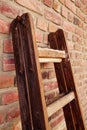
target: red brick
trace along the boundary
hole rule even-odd
[[[3,67],[3,71],[11,71],[15,70],[15,65],[13,64],[4,64]]]
[[[65,0],[58,0],[63,4],[65,4]]]
[[[54,66],[54,64],[52,63],[44,63],[43,66],[43,68],[47,69],[48,67],[48,69],[51,68],[51,70]]]
[[[66,19],[68,16],[68,11],[66,7],[62,6],[62,17],[63,15]]]
[[[52,70],[50,70],[49,73],[49,79],[54,78],[55,77],[55,73],[54,69]]]
[[[83,37],[85,38],[83,39],[87,39],[87,33],[84,33]]]
[[[81,7],[81,1],[80,0],[76,0],[75,3],[77,7]]]
[[[47,103],[48,104],[53,101],[54,101],[56,97],[58,97],[59,94],[58,89],[55,89],[50,92],[49,91],[45,93],[46,104]]]
[[[1,19],[0,20],[0,32],[3,33],[9,33],[9,31],[10,23],[5,21]]]
[[[37,25],[38,28],[44,31],[47,31],[48,27],[48,23],[46,22],[47,21],[42,18],[38,18]]]
[[[87,3],[87,1],[85,0],[81,0],[82,3],[85,4]]]
[[[80,28],[76,28],[75,31],[76,34],[80,36],[84,35],[83,34],[83,32]]]
[[[45,79],[49,79],[49,73],[44,71],[43,73],[42,71],[42,78]]]
[[[48,44],[48,34],[44,34],[44,43],[47,44]]]
[[[50,123],[55,121],[55,119],[56,119],[62,115],[63,115],[63,110],[61,109],[59,110],[56,112],[54,112],[56,113],[52,115],[49,119]],[[59,125],[59,124],[58,123],[58,125]]]
[[[55,82],[48,83],[44,85],[44,90],[45,92],[51,90],[56,89],[54,88],[58,88],[58,86],[57,81],[53,81]]]
[[[31,1],[33,0],[25,0],[27,1],[23,0],[15,0],[15,1],[26,8],[27,8],[39,14],[43,15],[43,7],[40,1],[35,0]]]
[[[14,124],[16,125],[14,125],[12,130],[22,130],[21,121],[18,122]]]
[[[56,0],[53,2],[53,9],[58,12],[60,13],[61,11],[61,4]]]
[[[73,22],[74,17],[73,13],[69,12],[68,15],[68,20],[71,22]]]
[[[81,10],[86,16],[87,14],[87,10],[86,6],[82,7],[81,5]]]
[[[76,8],[74,4],[74,3],[69,0],[66,0],[65,4],[67,8],[68,7],[72,12],[76,13]]]
[[[52,23],[49,23],[49,29],[48,27],[49,31],[49,32],[53,32],[57,31],[58,27],[58,26]]]
[[[50,124],[51,126],[52,129],[54,127],[64,119],[64,116],[62,114],[61,116],[57,118]]]
[[[45,15],[46,19],[47,19],[58,25],[61,25],[62,23],[62,19],[60,15],[59,17],[59,15],[54,13],[54,12],[47,10],[45,10]]]
[[[4,42],[4,52],[9,53],[13,53],[13,47],[12,40],[10,39],[5,39]]]
[[[75,44],[74,47],[74,49],[78,51],[82,51],[82,46],[78,44]]]
[[[4,58],[3,61],[3,70],[6,71],[10,71],[15,70],[15,68],[14,59],[12,58],[7,57],[9,58]]]
[[[72,42],[70,41],[68,41],[67,44],[69,50],[72,51],[74,48],[74,46]]]
[[[77,9],[76,11],[76,15],[82,20],[84,20],[84,15],[81,10]]]
[[[4,58],[3,63],[4,64],[14,64],[14,58],[10,58],[8,57],[9,58]]]
[[[87,24],[84,24],[83,28],[86,32],[87,30]]]
[[[14,76],[12,75],[0,75],[0,88],[2,88],[14,86]]]
[[[51,7],[52,6],[53,0],[43,0],[43,3],[49,7]]]
[[[78,37],[74,35],[72,37],[72,41],[74,42],[78,42]]]
[[[4,123],[5,121],[5,112],[0,112],[0,124]]]
[[[16,16],[20,14],[20,10],[16,8],[12,2],[11,3],[4,1],[0,1],[0,13],[7,16],[11,18],[15,18]]]
[[[18,92],[16,91],[12,92],[7,92],[2,94],[2,104],[4,105],[9,104],[18,100]]]
[[[36,41],[37,42],[38,42],[42,43],[43,41],[43,34],[39,31],[35,31]]]
[[[67,40],[72,41],[72,35],[73,34],[69,33],[67,35]],[[65,37],[66,37],[66,36],[65,35]]]
[[[79,26],[80,20],[76,17],[74,17],[74,21],[73,22],[74,24]]]
[[[83,22],[79,19],[76,17],[74,17],[74,19],[73,23],[78,26],[82,28],[83,28]]]
[[[13,108],[9,108],[9,111],[7,113],[7,121],[10,121],[15,118],[19,116],[20,115],[20,111],[19,108],[15,107]]]
[[[75,33],[75,28],[73,24],[69,22],[65,21],[64,20],[63,26],[65,30]]]
[[[85,18],[85,23],[87,23],[87,15]]]
[[[83,43],[82,40],[83,42],[82,37],[78,37],[78,43],[81,44]]]
[[[55,73],[54,70],[46,70],[42,71],[42,78],[45,79],[50,79],[55,77]]]

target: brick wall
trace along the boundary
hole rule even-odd
[[[87,38],[86,40],[87,34],[87,9],[86,5],[87,1],[85,0],[7,0],[9,1],[4,0],[0,0],[0,130],[12,130],[14,126],[17,123],[20,118],[19,106],[18,101],[18,94],[15,82],[15,70],[14,59],[12,43],[11,39],[11,35],[9,35],[9,27],[12,20],[18,15],[20,15],[25,12],[29,12],[33,16],[35,28],[36,37],[36,41],[38,46],[47,47],[49,47],[49,44],[47,38],[48,33],[51,32],[55,31],[59,28],[62,28],[64,30],[71,60],[73,71],[76,86],[76,90],[77,90],[84,121],[86,129],[87,129]],[[41,64],[44,87],[46,99],[46,102],[48,102],[59,93],[57,91],[57,85],[55,77],[55,74],[53,70],[53,64],[43,64],[42,66]],[[55,130],[61,130],[65,128],[66,130],[65,126],[62,109],[54,115],[49,119],[51,128],[55,127]]]

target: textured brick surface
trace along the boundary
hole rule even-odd
[[[3,124],[5,120],[5,113],[4,112],[0,112],[0,124]]]
[[[12,75],[0,75],[0,88],[2,88],[14,86],[14,76]]]
[[[43,3],[49,7],[51,7],[53,3],[53,0],[43,0]]]
[[[43,13],[43,7],[41,3],[42,2],[40,2],[36,0],[31,1],[33,0],[25,0],[27,1],[23,0],[16,0],[16,2],[25,7],[26,8],[27,8],[37,13],[42,15]]]
[[[66,7],[62,6],[62,17],[63,15],[66,19],[68,16],[68,11]]]
[[[20,113],[20,112],[19,108],[13,107],[15,108],[11,107],[13,108],[10,108],[7,114],[7,121],[9,121],[13,119],[14,118],[18,117]]]
[[[45,15],[46,19],[47,19],[59,25],[63,24],[62,23],[62,20],[60,16],[56,14],[51,11],[47,10],[45,10]]]
[[[65,0],[59,0],[63,5],[65,2]]]
[[[18,100],[18,92],[14,92],[16,91],[12,92],[7,92],[2,94],[2,104],[7,105],[5,104],[9,104]]]
[[[61,11],[61,4],[56,0],[55,0],[53,4],[53,9],[58,12],[60,13]]]
[[[7,2],[4,0],[2,1],[0,1],[0,13],[9,17],[14,18],[18,15],[20,14],[20,10],[15,6],[9,2]]]
[[[16,122],[18,123],[14,125],[13,130],[21,130],[22,129],[21,125],[21,121],[18,121],[20,122]]]
[[[3,130],[12,130],[13,127],[17,130],[17,126],[15,125],[20,126],[20,122],[19,125],[15,124],[18,122],[19,118],[19,109],[17,101],[18,99],[18,92],[14,89],[15,87],[16,80],[14,80],[15,70],[13,51],[12,39],[11,35],[9,35],[10,24],[13,19],[14,18],[18,15],[20,15],[24,12],[29,12],[33,17],[35,29],[36,44],[37,42],[38,46],[45,47],[49,47],[48,39],[47,35],[51,32],[55,32],[57,29],[62,28],[64,31],[68,48],[71,60],[74,77],[76,88],[80,102],[81,110],[83,115],[84,123],[87,130],[87,6],[86,8],[87,1],[85,0],[11,0],[5,1],[7,0],[1,0],[0,3],[0,129]],[[49,102],[53,97],[54,99],[55,95],[59,93],[59,89],[56,93],[55,89],[57,89],[58,85],[56,81],[54,69],[52,63],[46,63],[41,65],[43,79],[46,101]],[[66,129],[65,123],[64,122],[62,109],[53,115],[50,119],[49,119],[52,130],[56,129],[57,130]]]
[[[57,31],[58,27],[58,26],[52,23],[49,23],[49,28],[48,26],[49,32],[53,32]]]
[[[42,30],[45,31],[47,31],[48,27],[48,23],[46,22],[47,21],[42,18],[38,18],[37,23],[37,27]]]
[[[74,4],[74,3],[69,0],[67,0],[65,1],[66,7],[68,7],[72,12],[76,13],[76,8]]]
[[[0,32],[3,33],[8,33],[9,31],[9,24],[10,26],[9,22],[7,22],[4,20],[0,19]]]
[[[36,31],[35,33],[36,39],[36,41],[42,43],[43,41],[43,35],[40,31]]]
[[[12,40],[10,39],[5,39],[4,42],[4,47],[3,51],[6,53],[13,53],[13,47]]]
[[[75,26],[73,24],[66,21],[64,21],[63,25],[64,29],[66,29],[68,31],[75,33]]]
[[[3,71],[10,71],[15,70],[15,68],[14,59],[10,57],[6,57],[8,58],[3,58]]]

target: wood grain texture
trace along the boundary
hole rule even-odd
[[[53,104],[48,105],[47,109],[48,113],[48,117],[52,116],[53,114],[62,108],[74,99],[75,99],[75,97],[74,92],[70,92],[70,93],[64,96],[52,103]]]
[[[65,51],[57,50],[45,48],[41,48],[39,47],[38,49],[39,57],[44,58],[65,58]]]
[[[61,50],[65,50],[66,56],[66,58],[61,61],[63,62],[59,63],[55,63],[54,66],[55,66],[55,70],[57,78],[57,79],[59,86],[60,93],[68,93],[72,91],[75,93],[75,100],[74,100],[68,104],[64,107],[63,108],[66,122],[67,126],[67,129],[70,130],[85,130],[84,125],[82,117],[80,108],[78,98],[76,91],[75,85],[74,81],[71,67],[70,60],[67,47],[63,31],[64,30],[60,29],[58,31],[54,33],[50,33],[48,37],[50,44],[51,48],[54,49]]]
[[[17,83],[19,96],[20,110],[22,122],[22,128],[23,130],[27,130],[29,128],[31,130],[32,130],[33,126],[33,124],[31,110],[30,100],[29,91],[27,93],[26,88],[27,90],[25,75],[24,68],[22,52],[21,44],[20,42],[21,38],[20,34],[18,30],[18,25],[19,27],[18,23],[20,19],[18,16],[13,22],[11,26],[12,36],[13,45],[14,51],[15,64],[16,70]]]
[[[37,47],[35,39],[34,28],[32,19],[30,15],[26,13],[27,14],[23,14],[20,18],[18,22],[16,18],[16,27],[14,23],[13,25],[13,29],[11,30],[17,30],[17,36],[14,36],[14,31],[12,31],[13,38],[13,42],[15,59],[16,68],[17,80],[18,88],[19,92],[20,106],[21,113],[22,127],[23,130],[50,130],[49,124],[48,121],[48,117],[46,109],[46,105],[45,100],[43,87],[41,74],[40,69],[40,65],[39,60]]]
[[[49,62],[53,63],[52,62],[56,63],[60,63],[62,60],[63,59],[55,58],[39,58],[39,62],[41,63],[45,63]]]

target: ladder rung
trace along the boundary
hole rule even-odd
[[[74,99],[75,99],[75,97],[74,92],[70,92],[70,93],[64,96],[53,103],[48,106],[47,109],[48,113],[48,117],[52,116],[54,113],[62,108]]]
[[[43,57],[50,58],[65,58],[65,51],[55,50],[54,49],[42,48],[39,47],[38,49],[39,57],[45,58]]]
[[[39,62],[41,63],[52,62],[59,63],[63,60],[62,59],[58,58],[39,58]]]

